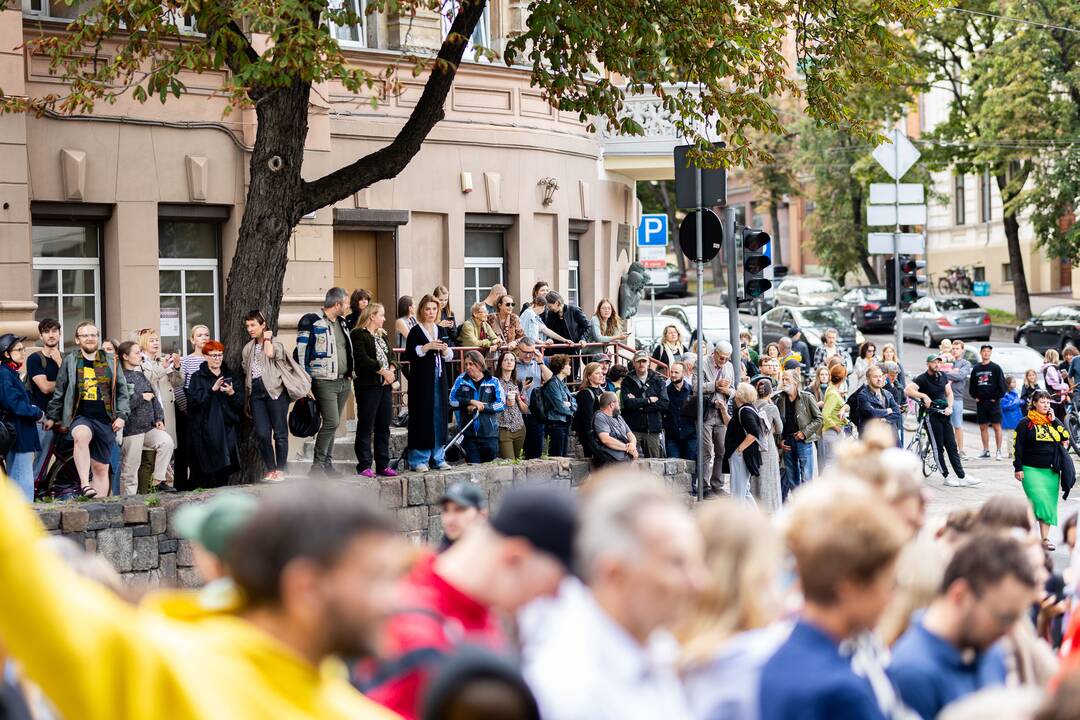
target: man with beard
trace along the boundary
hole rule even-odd
[[[258,507],[228,541],[225,560],[238,590],[228,605],[208,609],[194,592],[159,593],[137,609],[100,584],[78,576],[41,542],[45,535],[34,512],[18,499],[12,483],[0,482],[0,587],[5,588],[4,612],[0,614],[0,643],[56,706],[60,716],[88,720],[167,717],[176,720],[283,718],[333,720],[391,720],[395,716],[356,691],[324,662],[336,656],[359,657],[372,652],[381,622],[397,608],[396,585],[408,548],[392,523],[345,488],[310,484],[266,489]]]
[[[904,702],[926,720],[934,719],[944,707],[985,687],[1004,684],[1006,675],[1005,659],[995,643],[1009,631],[1030,607],[1035,598],[1037,583],[1029,557],[1020,543],[1012,538],[986,534],[971,539],[956,551],[946,570],[939,594],[926,611],[895,644],[888,672]]]
[[[38,323],[38,329],[43,349],[29,356],[26,362],[26,370],[30,383],[31,401],[43,411],[43,417],[38,426],[38,432],[41,450],[35,455],[33,469],[35,480],[38,478],[50,453],[54,437],[52,427],[45,416],[54,391],[62,357],[59,347],[61,336],[61,327],[56,319],[47,318]]]
[[[878,365],[871,365],[866,372],[866,382],[855,394],[855,400],[852,415],[856,422],[860,435],[869,421],[875,419],[882,420],[892,428],[898,444],[902,417],[900,409],[891,393],[885,390],[885,374]]]

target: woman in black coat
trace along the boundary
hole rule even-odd
[[[188,446],[190,461],[190,477],[184,490],[199,487],[218,487],[227,483],[229,476],[239,467],[238,433],[243,405],[243,383],[235,380],[223,365],[224,346],[220,342],[210,340],[203,346],[203,353],[207,359],[191,377],[190,384],[186,391],[188,420]]]
[[[409,364],[409,378],[408,401],[409,410],[408,433],[408,466],[413,471],[426,471],[431,468],[448,469],[443,450],[447,425],[447,387],[449,371],[448,362],[454,357],[447,342],[440,337],[437,321],[440,304],[430,295],[424,295],[417,308],[418,323],[412,327],[406,340],[405,358]]]
[[[606,378],[603,368],[598,362],[588,363],[584,369],[581,387],[576,396],[577,406],[573,422],[573,427],[577,435],[585,457],[590,459],[595,452],[593,436],[593,419],[595,414],[599,409],[599,397],[605,390],[604,385]]]
[[[389,347],[383,327],[386,319],[385,308],[381,303],[372,303],[364,310],[351,334],[356,374],[354,385],[358,421],[354,445],[357,462],[357,473],[368,478],[376,477],[372,466],[373,454],[376,469],[379,475],[392,478],[398,474],[391,468],[390,447],[390,423],[392,415],[392,390],[396,379],[393,354]],[[374,437],[374,455],[371,449]]]

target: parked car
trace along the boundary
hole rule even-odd
[[[691,332],[684,323],[675,318],[658,314],[654,316],[646,313],[638,313],[631,319],[630,324],[634,345],[638,349],[651,350],[662,337],[665,326],[674,325],[679,329],[680,336],[684,345],[689,349]]]
[[[657,298],[664,297],[671,297],[682,298],[688,296],[688,281],[686,272],[680,272],[678,266],[672,263],[668,263],[666,267],[668,275],[668,285],[664,288],[657,287],[655,293]]]
[[[822,336],[827,329],[836,328],[838,335],[838,344],[848,348],[854,359],[858,347],[865,339],[861,332],[856,329],[853,323],[837,309],[832,307],[794,307],[780,306],[762,315],[762,346],[788,336],[790,328],[794,327],[800,329],[812,355],[822,343]],[[813,362],[810,357],[807,362]]]
[[[1080,306],[1072,305],[1062,305],[1049,308],[1018,327],[1013,337],[1016,343],[1034,348],[1041,352],[1051,348],[1061,350],[1067,344],[1080,345]]]
[[[730,325],[728,308],[716,305],[703,305],[703,314],[704,336],[709,343],[714,344],[721,339],[730,340]],[[659,312],[659,316],[674,318],[678,320],[692,331],[696,328],[697,312],[696,304],[671,304],[663,307]],[[745,323],[739,322],[740,331],[744,330],[752,332],[750,326]]]
[[[779,306],[806,307],[804,306],[826,306],[835,304],[841,294],[842,290],[835,280],[827,277],[787,276],[776,286],[774,294],[774,305]]]
[[[992,342],[993,350],[991,360],[1000,366],[1006,377],[1012,377],[1016,379],[1018,388],[1022,387],[1025,373],[1029,369],[1039,370],[1043,363],[1042,355],[1033,348],[1014,343]],[[979,349],[976,345],[965,346],[964,357],[974,365],[980,364]],[[975,402],[966,391],[963,399],[964,411],[973,413],[976,409]],[[1041,371],[1038,374],[1038,382],[1041,387],[1045,387]]]
[[[842,311],[847,312],[855,326],[860,330],[881,329],[890,329],[894,326],[896,314],[895,305],[887,305],[887,294],[885,286],[865,285],[848,288],[840,295],[838,302],[842,307]]]
[[[991,321],[988,313],[969,297],[958,296],[946,297],[923,297],[911,304],[902,317],[902,334],[904,338],[921,338],[925,347],[934,347],[944,338],[955,339],[988,340],[991,333]]]

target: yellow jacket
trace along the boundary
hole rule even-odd
[[[21,663],[27,678],[38,684],[64,717],[86,720],[156,719],[279,720],[307,718],[365,720],[391,720],[400,717],[353,690],[344,678],[320,670],[247,621],[229,613],[209,611],[199,606],[197,593],[160,593],[138,606],[129,605],[103,587],[77,576],[39,542],[44,534],[33,512],[19,497],[9,479],[0,474],[0,633],[0,644]]]

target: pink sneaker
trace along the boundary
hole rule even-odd
[[[378,472],[379,475],[385,477],[394,477],[398,476],[398,472],[389,467],[383,469]]]
[[[359,473],[361,477],[370,478],[374,478],[375,474],[372,469],[368,468]]]

